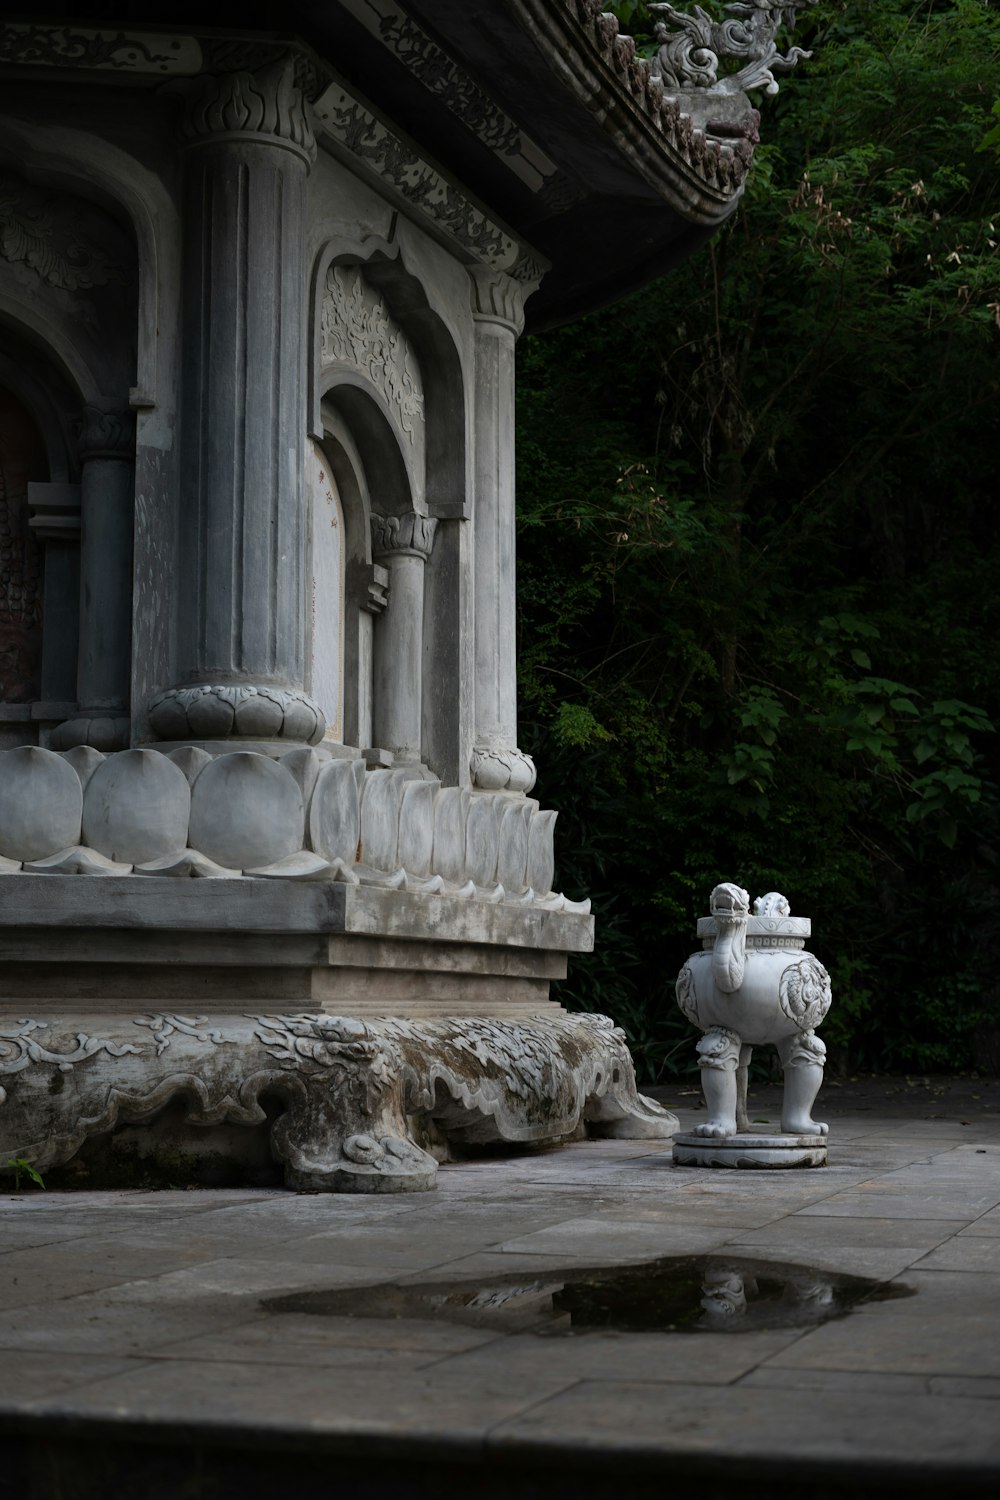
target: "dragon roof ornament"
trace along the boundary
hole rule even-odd
[[[780,53],[775,39],[781,27],[794,28],[800,11],[816,4],[814,0],[736,0],[723,6],[729,17],[717,22],[698,4],[689,15],[668,3],[647,3],[647,10],[664,18],[656,23],[654,34],[659,46],[652,64],[653,75],[661,78],[666,89],[709,91],[716,95],[733,95],[761,87],[769,96],[778,93],[779,85],[773,73],[791,71],[801,59],[811,57],[811,52],[793,46],[785,56]],[[729,61],[744,61],[744,66],[719,78],[720,65]]]

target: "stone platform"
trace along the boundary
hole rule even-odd
[[[5,1194],[0,1200],[0,1495],[35,1500],[62,1492],[79,1499],[161,1500],[326,1495],[335,1482],[374,1496],[431,1497],[448,1493],[609,1500],[624,1493],[650,1500],[681,1487],[700,1496],[836,1497],[994,1495],[1000,1485],[1000,1089],[974,1080],[962,1095],[882,1081],[864,1097],[829,1086],[830,1164],[824,1172],[686,1172],[671,1167],[669,1143],[605,1141],[442,1167],[436,1197],[350,1198],[259,1191]],[[717,1334],[590,1333],[546,1338],[415,1318],[355,1319],[273,1311],[273,1299],[290,1293],[523,1272],[549,1281],[559,1270],[709,1253],[773,1259],[905,1285],[914,1295],[870,1303],[824,1325]],[[776,1090],[756,1095],[752,1113],[776,1119]],[[684,1128],[698,1122],[694,1109],[679,1111]]]

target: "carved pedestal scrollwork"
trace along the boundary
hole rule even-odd
[[[666,1138],[677,1124],[674,1116],[638,1095],[624,1034],[605,1017],[534,1018],[517,1024],[473,1019],[371,1022],[326,1015],[190,1016],[95,1017],[92,1032],[72,1032],[69,1024],[26,1020],[0,1026],[0,1172],[8,1159],[24,1159],[43,1172],[70,1160],[87,1139],[124,1124],[150,1121],[173,1100],[184,1099],[190,1125],[267,1126],[266,1100],[284,1105],[270,1127],[271,1148],[291,1188],[326,1191],[389,1192],[426,1190],[434,1185],[438,1163],[411,1138],[412,1119],[423,1116],[454,1141],[558,1141],[587,1121],[596,1133],[631,1138]]]

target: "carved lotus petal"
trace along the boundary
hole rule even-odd
[[[374,868],[389,871],[398,868],[399,816],[405,784],[399,771],[377,770],[365,775],[361,805],[361,839],[366,863]]]
[[[104,760],[104,755],[97,749],[89,745],[78,745],[60,753],[61,758],[72,766],[78,777],[81,787],[85,789],[91,777]]]
[[[71,875],[125,876],[132,872],[132,865],[115,862],[97,851],[83,846],[75,846],[41,860],[24,863],[25,873]]]
[[[425,878],[431,874],[434,839],[434,810],[436,796],[440,789],[440,782],[412,781],[404,786],[399,815],[399,837],[397,858],[410,874]]]
[[[4,752],[0,757],[0,854],[14,860],[28,862],[56,854],[78,843],[81,837],[83,794],[76,772],[60,754],[35,746],[24,746]]]
[[[188,732],[186,706],[179,695],[170,693],[154,701],[150,708],[150,725],[156,735],[165,740],[183,738]]]
[[[466,824],[470,799],[469,791],[458,787],[444,787],[436,796],[434,807],[434,829],[431,868],[449,881],[461,884],[466,878]]]
[[[90,779],[83,801],[83,842],[111,859],[128,864],[144,863],[185,849],[192,796],[185,773],[163,754],[151,749],[132,749],[106,758]]]
[[[191,792],[190,844],[218,864],[239,869],[255,868],[270,865],[303,847],[304,815],[302,792],[294,777],[279,764],[264,755],[241,751],[219,757],[202,771]]]
[[[496,796],[484,794],[470,796],[466,830],[466,844],[465,867],[468,875],[477,886],[491,887],[497,880],[497,863],[499,850],[500,828]]]
[[[135,866],[133,873],[140,875],[215,879],[224,878],[240,878],[241,870],[222,867],[195,850],[187,849]]]
[[[326,717],[319,714],[316,708],[306,697],[291,696],[285,706],[283,727],[281,732],[283,738],[303,741],[314,743],[321,739],[325,731]]]
[[[299,850],[263,867],[245,869],[245,874],[250,877],[314,881],[329,878],[333,872],[330,863],[310,850]]]
[[[509,801],[501,814],[498,849],[497,878],[509,892],[517,892],[525,889],[528,853],[529,823],[534,809],[531,803],[522,799]]]
[[[206,738],[224,738],[231,733],[234,722],[234,704],[221,695],[221,690],[215,689],[192,701],[187,710],[187,722],[191,733]]]
[[[234,733],[248,737],[267,738],[280,734],[284,721],[284,709],[280,700],[268,694],[255,692],[244,694],[234,706]]]
[[[363,762],[336,759],[328,762],[319,771],[310,801],[308,821],[309,840],[313,850],[328,860],[341,860],[348,864],[355,863],[361,833],[360,814],[360,790],[365,775]]]
[[[552,889],[554,874],[554,836],[555,824],[558,814],[550,810],[535,810],[531,816],[528,834],[528,852],[526,874],[527,883],[537,892],[547,895]]]
[[[188,780],[189,785],[193,785],[197,778],[207,765],[211,764],[213,758],[207,752],[196,746],[183,746],[166,753],[166,757],[181,770]]]

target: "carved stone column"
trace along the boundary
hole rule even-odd
[[[403,516],[372,516],[373,557],[389,569],[389,585],[386,609],[376,623],[374,650],[374,737],[377,747],[391,751],[397,762],[420,762],[421,752],[424,568],[433,546],[437,521],[411,513]]]
[[[133,523],[134,415],[126,409],[110,410],[87,406],[78,447],[81,465],[80,602],[76,695],[78,709],[74,717],[53,731],[51,745],[58,750],[85,743],[104,752],[128,747],[130,735],[129,698],[131,639]]]
[[[527,792],[535,782],[535,768],[530,758],[517,749],[516,684],[514,446],[515,342],[523,327],[523,292],[521,286],[508,275],[483,267],[470,271],[476,332],[475,353],[475,729],[471,768],[473,784],[482,789]]]
[[[27,495],[31,532],[44,546],[44,565],[42,655],[40,678],[40,696],[43,708],[52,710],[52,717],[64,718],[77,702],[77,670],[79,627],[81,498],[79,483],[47,482],[28,482]]]
[[[324,736],[325,714],[304,692],[306,651],[305,514],[303,503],[304,377],[308,357],[304,298],[305,184],[316,150],[289,56],[263,69],[195,80],[180,127],[186,149],[182,441],[181,577],[177,593],[177,685],[150,704],[150,722],[156,736],[170,740],[245,738],[316,742]]]

